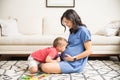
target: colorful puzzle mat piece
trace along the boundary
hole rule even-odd
[[[20,80],[39,80],[50,75],[51,74],[41,73],[38,73],[34,74],[27,74],[22,76]]]

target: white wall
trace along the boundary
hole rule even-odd
[[[83,22],[86,23],[86,24],[91,31],[94,32],[103,27],[108,23],[113,20],[120,20],[120,0],[79,0],[81,1],[77,0],[76,0],[77,4],[76,2],[76,6],[75,8],[79,13],[82,18]]]
[[[42,7],[40,3],[40,0],[0,0],[2,4],[1,7],[2,5],[1,10],[2,8],[1,12],[3,13],[0,14],[0,18],[7,19],[8,17],[17,18],[18,20],[18,24],[21,31],[22,32],[26,34],[34,33],[34,34],[38,33],[36,34],[41,34],[42,32],[42,28],[39,27],[42,27],[42,22],[41,24],[42,17],[42,13],[43,15],[42,10],[43,12]]]
[[[43,16],[44,18],[44,20],[48,22],[45,22],[44,26],[54,26],[58,28],[51,28],[54,29],[60,30],[61,27],[58,27],[62,25],[60,25],[60,21],[59,21],[61,16],[66,9],[69,9],[67,8],[46,8],[46,0],[0,0],[0,18],[5,19],[7,19],[9,17],[17,18],[18,20],[18,24],[21,31],[22,33],[23,29],[25,34],[32,33],[37,33],[41,34],[42,33],[42,29],[45,29],[43,28],[42,27],[42,23],[40,23],[42,18]],[[91,31],[93,33],[103,27],[109,22],[113,20],[120,20],[120,0],[75,0],[75,7],[72,9],[75,9],[79,14],[83,21],[83,23],[85,23]],[[53,34],[53,31],[52,31],[48,34]],[[47,27],[45,30],[46,31]],[[48,33],[44,33],[46,34]]]

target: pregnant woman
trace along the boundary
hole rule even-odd
[[[78,14],[77,14],[75,10],[71,9],[68,9],[68,10],[64,12],[61,18],[61,24],[65,27],[65,31],[67,26],[68,27],[70,32],[68,40],[68,45],[66,49],[62,55],[62,57],[63,61],[58,62],[54,63],[46,63],[42,64],[41,70],[42,68],[43,72],[50,73],[72,73],[84,71],[83,70],[88,60],[88,56],[92,53],[91,50],[91,34],[89,30],[87,29],[86,25],[82,23],[81,19]]]

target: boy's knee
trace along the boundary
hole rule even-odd
[[[32,73],[34,73],[38,72],[38,68],[34,67],[32,67],[28,70]]]

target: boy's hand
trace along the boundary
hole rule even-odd
[[[60,62],[61,61],[59,56],[56,60],[58,62]]]
[[[51,63],[57,63],[59,61],[55,60],[52,60]]]
[[[60,59],[52,60],[50,56],[47,56],[46,59],[46,63],[51,63],[49,62],[54,63],[55,63],[59,61],[59,60]]]

